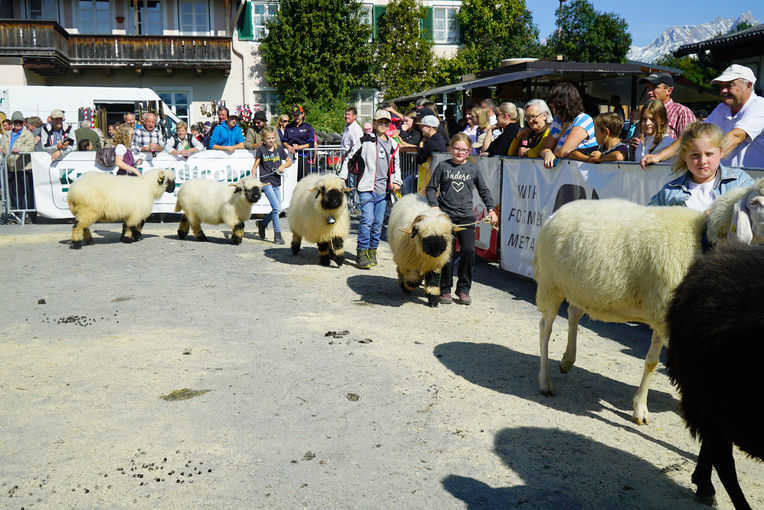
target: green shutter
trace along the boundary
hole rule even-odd
[[[237,25],[239,36],[239,40],[253,40],[253,30],[252,7],[252,3],[247,1],[237,21]]]
[[[433,17],[434,19],[433,11],[433,7],[426,7],[426,15],[422,22],[422,27],[423,37],[429,41],[433,41],[433,24],[434,26]]]
[[[379,29],[379,20],[384,13],[386,8],[385,6],[374,5],[373,10],[373,18],[372,22],[373,28],[373,39],[377,40]]]

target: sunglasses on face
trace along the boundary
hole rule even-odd
[[[529,121],[533,121],[543,115],[547,115],[545,114],[547,113],[543,112],[533,116],[529,115],[527,116],[527,120]]]

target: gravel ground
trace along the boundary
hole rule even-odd
[[[582,321],[577,367],[564,376],[553,367],[556,397],[546,398],[538,392],[538,314],[534,305],[535,285],[482,261],[476,267],[472,306],[450,305],[429,309],[422,294],[401,295],[387,244],[380,247],[380,265],[365,272],[348,263],[341,268],[319,266],[315,245],[306,245],[297,257],[290,253],[288,228],[284,247],[255,238],[251,220],[242,246],[227,245],[228,232],[207,226],[208,243],[177,240],[175,223],[148,223],[143,241],[128,246],[118,242],[119,225],[101,223],[93,229],[96,245],[69,250],[70,224],[0,225],[0,311],[0,466],[0,508],[64,508],[567,509],[706,509],[694,501],[690,479],[698,449],[676,412],[678,399],[661,365],[647,398],[653,422],[641,427],[631,423],[631,400],[640,378],[650,335],[646,327]],[[739,479],[752,507],[764,507],[764,467],[736,451]],[[566,322],[562,315],[555,324],[550,356],[558,360],[564,349]],[[732,508],[726,493],[714,474],[720,509]],[[346,242],[348,258],[356,252],[353,235]]]

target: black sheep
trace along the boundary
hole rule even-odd
[[[760,374],[764,350],[764,247],[738,247],[718,251],[698,259],[691,267],[686,277],[676,290],[667,317],[669,327],[668,374],[681,393],[681,412],[693,436],[700,439],[701,447],[692,482],[697,485],[696,497],[709,504],[713,504],[715,491],[711,481],[711,472],[714,467],[737,510],[751,509],[738,483],[733,456],[733,444],[752,457],[764,460],[764,437],[761,426],[764,421],[764,389]]]

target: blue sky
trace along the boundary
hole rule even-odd
[[[764,0],[735,0],[729,3],[705,0],[649,0],[625,1],[589,0],[599,12],[614,12],[627,21],[632,38],[632,44],[636,46],[645,46],[651,42],[666,29],[673,25],[694,25],[709,22],[718,17],[737,17],[749,10],[760,23],[764,23]],[[556,28],[555,10],[560,6],[559,0],[526,0],[526,6],[532,13],[534,22],[539,28],[541,40],[547,38]]]

